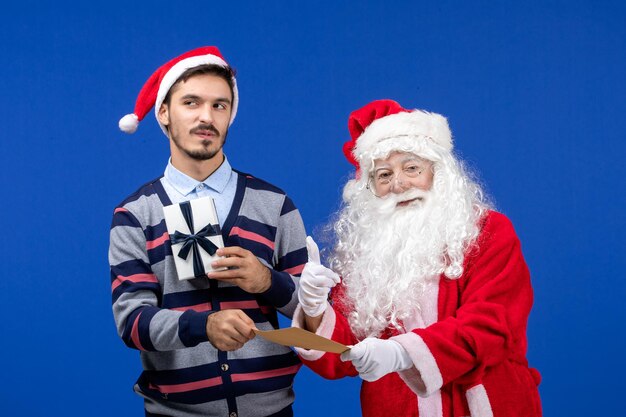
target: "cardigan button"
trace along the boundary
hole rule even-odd
[[[229,370],[229,365],[225,363],[221,365],[221,370],[225,372]]]

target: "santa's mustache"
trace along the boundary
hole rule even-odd
[[[197,126],[190,130],[190,134],[195,134],[201,131],[209,131],[215,135],[219,137],[220,133],[217,128],[216,129],[213,125],[207,124],[202,124]]]
[[[413,188],[401,194],[397,194],[391,193],[383,198],[378,198],[373,202],[380,213],[389,213],[395,211],[399,204],[408,202],[413,203],[411,206],[422,206],[423,204],[431,194],[431,192],[415,188]]]

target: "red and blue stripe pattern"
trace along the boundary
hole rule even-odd
[[[293,379],[301,364],[294,352],[287,348],[265,342],[255,344],[255,355],[242,351],[226,352],[217,351],[209,344],[205,326],[208,315],[224,309],[240,309],[253,319],[259,328],[278,327],[277,308],[290,315],[296,304],[294,276],[299,276],[307,260],[304,227],[294,204],[281,190],[256,178],[239,173],[238,190],[229,216],[222,231],[226,246],[239,246],[252,252],[272,268],[272,288],[264,294],[249,294],[238,287],[213,280],[198,278],[180,282],[176,276],[171,246],[161,208],[171,203],[158,179],[145,185],[116,208],[113,216],[110,254],[112,303],[119,334],[126,345],[141,351],[152,368],[145,368],[137,383],[142,392],[158,401],[172,401],[189,405],[221,400],[227,400],[229,411],[235,410],[243,395],[285,391],[283,404],[276,404],[278,411],[290,406]],[[211,358],[202,363],[201,357]],[[270,198],[260,201],[261,196]]]

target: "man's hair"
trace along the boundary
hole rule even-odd
[[[233,80],[235,77],[235,70],[230,67],[226,67],[214,64],[204,64],[189,69],[182,73],[169,90],[163,101],[164,104],[169,106],[172,92],[179,83],[185,82],[190,78],[194,76],[209,74],[217,76],[225,80],[230,88],[231,94],[231,98],[234,98],[234,93],[233,89],[234,87]]]

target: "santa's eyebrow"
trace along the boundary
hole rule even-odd
[[[408,162],[421,162],[425,161],[425,160],[417,156],[408,156],[399,161],[399,165],[403,165],[407,163]],[[381,166],[374,167],[374,170],[387,169],[392,169],[392,165],[388,162],[380,162]]]
[[[413,162],[411,161],[420,162],[425,162],[425,160],[424,159],[417,156],[407,156],[400,162],[402,163]]]
[[[387,165],[376,167],[375,166],[374,171],[385,170],[392,170],[391,165],[387,164]]]

